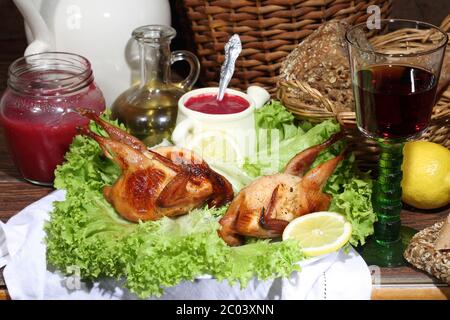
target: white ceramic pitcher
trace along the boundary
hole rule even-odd
[[[49,51],[60,51],[76,53],[85,57],[91,62],[97,84],[103,92],[108,106],[112,103],[117,96],[137,80],[137,70],[139,63],[137,47],[131,39],[131,31],[139,26],[151,24],[170,25],[170,6],[168,0],[38,0],[13,0],[24,17],[27,38],[29,45],[26,49],[25,55]]]

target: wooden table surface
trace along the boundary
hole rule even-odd
[[[373,299],[379,299],[450,299],[450,288],[424,273],[411,267],[402,267],[400,268],[383,268],[379,270],[374,270],[374,282]],[[2,133],[0,128],[0,220],[4,222],[29,204],[41,198],[51,192],[51,188],[40,187],[24,182],[16,170],[9,156]],[[22,40],[7,39],[7,42],[0,41],[0,83],[0,94],[6,86],[6,74],[8,65],[22,54],[25,45]],[[403,210],[402,215],[403,224],[420,230],[431,225],[436,221],[443,220],[450,210],[448,208],[437,213],[422,213]],[[8,298],[7,290],[0,271],[0,299]]]

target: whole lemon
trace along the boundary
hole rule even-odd
[[[406,142],[403,150],[404,158],[402,167],[403,173],[402,187],[403,189],[402,200],[406,203],[420,209],[432,209],[444,206],[450,202],[450,150],[438,144],[425,141]]]

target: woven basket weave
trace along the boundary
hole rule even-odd
[[[356,128],[356,117],[352,106],[348,106],[347,110],[337,110],[333,102],[323,95],[317,90],[311,87],[306,83],[298,81],[279,81],[278,86],[277,97],[281,100],[286,107],[299,118],[306,119],[312,122],[319,122],[329,119],[336,118],[346,132],[351,150],[355,152],[356,158],[359,165],[362,169],[375,171],[379,153],[379,149],[373,140],[365,138]],[[442,94],[434,107],[431,122],[429,127],[422,137],[422,139],[438,143],[450,149],[450,85]],[[376,37],[370,40],[372,44],[376,49],[381,49],[387,53],[394,53],[399,46],[407,46],[410,48],[422,49],[427,46],[424,40],[430,36],[428,30],[403,29],[392,33]],[[450,30],[450,14],[444,21],[440,27],[444,30]],[[307,102],[303,101],[298,97],[302,95],[309,97]],[[446,49],[450,51],[450,43]],[[312,99],[316,103],[311,103]],[[393,44],[392,40],[396,40]]]
[[[236,63],[236,70],[230,86],[236,88],[245,89],[250,85],[259,85],[274,93],[281,63],[302,39],[309,35],[324,22],[333,19],[345,19],[351,23],[363,22],[367,17],[366,8],[371,5],[378,5],[381,10],[381,15],[384,19],[389,16],[392,0],[221,0],[183,0],[184,6],[194,39],[196,53],[200,60],[202,67],[201,81],[208,86],[218,86],[220,66],[224,59],[223,55],[224,45],[232,34],[236,33],[240,35],[243,46],[243,50]]]

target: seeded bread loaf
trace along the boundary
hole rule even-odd
[[[348,57],[345,36],[345,32],[348,26],[346,22],[338,20],[333,20],[324,24],[303,41],[287,56],[280,69],[280,81],[299,81],[307,84],[312,88],[317,90],[340,110],[345,110],[353,107],[353,98]],[[298,90],[298,99],[306,103],[311,102],[316,102],[314,96]]]
[[[405,259],[410,263],[419,269],[423,270],[450,285],[450,250],[437,250],[435,244],[441,233],[445,221],[439,222],[419,232],[412,238],[410,243],[404,254]]]

